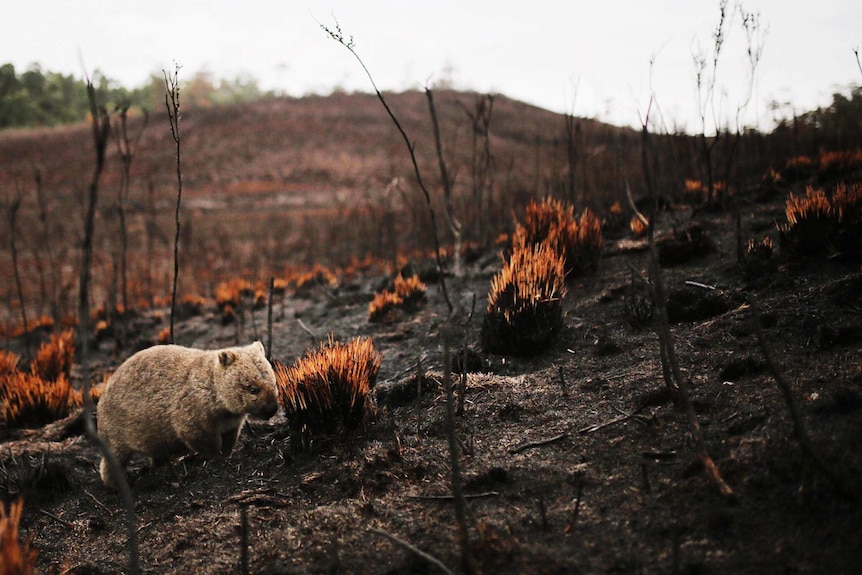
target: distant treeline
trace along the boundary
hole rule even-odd
[[[25,72],[17,73],[13,65],[8,63],[0,66],[0,128],[51,126],[81,121],[88,116],[89,107],[84,78],[43,70],[39,64],[31,64]],[[254,100],[270,94],[260,90],[255,79],[247,76],[239,76],[231,80],[213,78],[211,72],[201,71],[185,80],[180,73],[182,92],[182,105],[190,107],[218,105]],[[158,110],[164,108],[165,85],[162,73],[154,73],[144,85],[129,90],[97,70],[92,78],[98,102],[110,111],[119,106],[150,110]]]
[[[814,155],[818,149],[843,150],[862,147],[862,85],[848,87],[848,93],[834,92],[832,103],[828,106],[805,112],[779,122],[773,132],[778,137],[798,138],[802,134],[811,144],[810,154]]]

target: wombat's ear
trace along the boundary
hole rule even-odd
[[[265,348],[263,344],[259,340],[254,342],[255,347],[257,347],[260,351],[261,353],[265,355]]]
[[[232,351],[228,350],[222,350],[219,354],[219,361],[222,367],[227,367],[233,363],[237,358],[236,354]]]

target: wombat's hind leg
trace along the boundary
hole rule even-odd
[[[105,486],[114,487],[116,486],[116,482],[111,472],[107,459],[103,456],[100,463],[100,476]],[[124,453],[116,455],[121,467],[121,472],[125,472],[125,468],[131,454]]]

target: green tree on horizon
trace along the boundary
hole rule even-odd
[[[30,64],[24,72],[17,73],[13,63],[0,64],[0,130],[15,127],[48,127],[78,122],[86,119],[90,113],[85,80],[72,75],[46,71],[37,63]],[[260,90],[256,79],[248,75],[238,75],[232,79],[216,79],[211,72],[204,70],[196,73],[184,88],[189,98],[187,102],[188,108],[224,105],[252,101],[273,94]],[[163,107],[165,91],[163,74],[153,72],[145,83],[132,89],[126,88],[97,69],[92,78],[98,100],[110,111],[120,107],[129,107],[153,111]]]

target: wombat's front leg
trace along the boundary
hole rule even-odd
[[[224,458],[230,455],[237,441],[241,431],[241,427],[237,427],[239,428],[227,430],[221,434],[221,454]]]
[[[221,456],[222,452],[222,436],[218,434],[214,434],[203,430],[196,430],[195,432],[184,437],[184,442],[190,450],[199,453],[207,458],[217,458]]]

